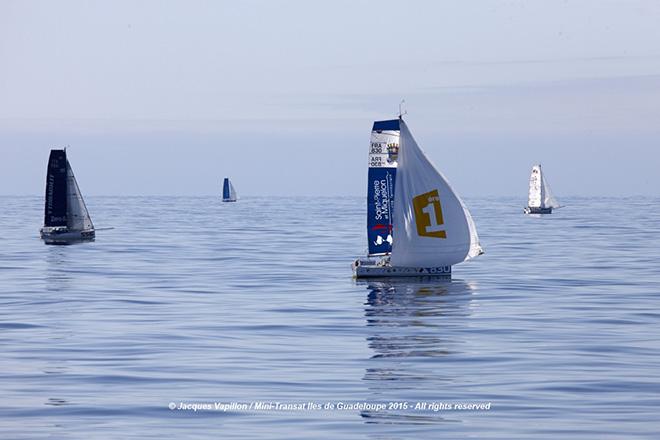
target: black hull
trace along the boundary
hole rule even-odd
[[[525,214],[551,214],[552,212],[552,208],[548,207],[547,208],[533,207],[527,207],[523,210]]]

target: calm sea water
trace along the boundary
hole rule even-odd
[[[42,216],[42,199],[37,197],[2,197],[0,251],[0,437],[16,439],[161,438],[341,438],[364,439],[425,438],[658,438],[660,417],[660,199],[562,199],[569,206],[542,219],[522,216],[522,198],[468,199],[486,254],[473,262],[455,267],[452,281],[357,282],[351,279],[350,260],[364,253],[364,198],[245,198],[234,204],[222,204],[218,198],[136,197],[88,197],[87,203],[96,227],[115,227],[98,233],[95,243],[62,247],[46,246],[37,238]],[[181,402],[229,405],[274,402],[321,405],[321,410],[253,409],[207,410],[177,409]],[[490,410],[415,410],[418,403],[454,405],[460,403],[490,404]],[[339,409],[343,403],[362,404],[355,409]]]

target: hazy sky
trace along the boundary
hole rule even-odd
[[[0,154],[0,194],[42,194],[49,148],[66,146],[83,194],[219,194],[223,176],[231,176],[240,195],[365,195],[367,151],[372,120],[395,117],[400,99],[406,99],[407,122],[422,147],[462,196],[519,195],[524,202],[530,166],[540,160],[557,197],[564,195],[660,195],[660,0],[474,1],[103,1],[0,1]]]

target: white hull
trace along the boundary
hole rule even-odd
[[[45,227],[40,230],[41,239],[43,239],[46,244],[61,245],[65,245],[89,241],[94,241],[95,237],[95,231],[94,229],[78,231],[70,231],[65,228],[51,228]]]
[[[451,266],[423,267],[398,267],[384,264],[371,260],[363,260],[359,259],[352,263],[353,273],[355,278],[376,278],[409,277],[426,277],[431,276],[436,277],[451,278]]]

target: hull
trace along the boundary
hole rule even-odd
[[[550,207],[543,208],[539,207],[527,207],[523,210],[525,214],[551,214],[552,212],[552,208]]]
[[[388,264],[384,264],[371,260],[363,260],[357,259],[352,265],[354,278],[388,278],[411,277],[432,277],[451,278],[451,266],[423,267],[402,267],[392,266]]]
[[[54,245],[67,245],[71,244],[91,241],[95,241],[95,232],[93,229],[80,231],[69,231],[68,229],[59,227],[53,228],[43,227],[40,232],[41,239],[44,239],[45,244]]]
[[[222,202],[235,202],[238,200],[234,199],[224,199],[223,197]]]

